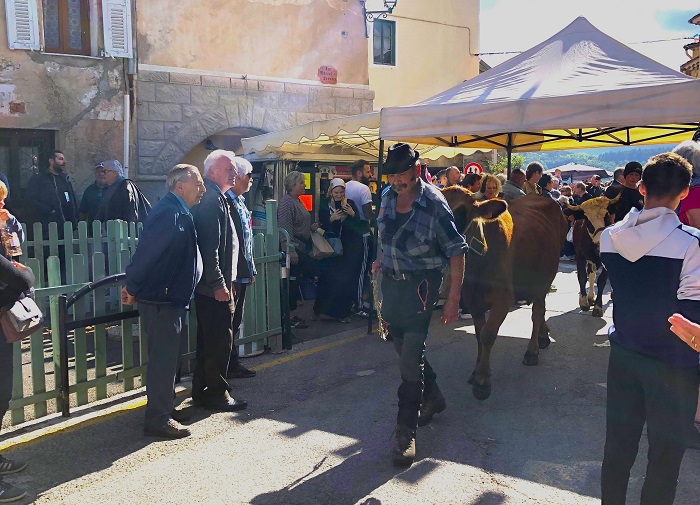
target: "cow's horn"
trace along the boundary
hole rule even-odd
[[[612,204],[617,203],[621,196],[622,192],[620,191],[615,198],[611,199],[606,197],[608,200],[608,205]]]

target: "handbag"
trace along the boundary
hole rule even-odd
[[[342,242],[340,238],[328,238],[327,240],[330,246],[332,247],[333,251],[332,257],[341,256],[343,255],[343,247]]]
[[[17,301],[10,307],[2,309],[0,317],[0,325],[8,343],[18,341],[40,329],[43,325],[44,318],[42,313],[35,301],[28,296]]]
[[[334,249],[320,232],[316,231],[311,233],[312,246],[312,250],[310,256],[314,259],[318,260],[326,258],[334,254]]]

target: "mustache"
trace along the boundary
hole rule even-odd
[[[404,189],[408,187],[408,184],[402,183],[396,183],[398,184],[393,184],[391,185],[394,190],[403,189]]]

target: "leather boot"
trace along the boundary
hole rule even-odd
[[[397,424],[393,435],[394,441],[394,445],[391,450],[392,461],[395,465],[402,466],[409,466],[415,461],[416,445],[415,434],[408,426]]]
[[[423,393],[423,400],[419,411],[418,422],[418,426],[424,426],[431,422],[434,415],[443,411],[446,409],[446,401],[436,382],[425,384],[425,389]]]

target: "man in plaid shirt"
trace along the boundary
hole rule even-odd
[[[450,265],[450,291],[443,310],[442,321],[446,325],[457,320],[460,294],[464,273],[464,254],[468,248],[464,238],[456,228],[453,214],[439,190],[421,180],[419,154],[402,142],[390,147],[383,168],[384,174],[393,175],[390,189],[383,196],[378,219],[381,249],[372,268],[373,272],[382,269],[382,317],[388,324],[388,331],[398,354],[402,382],[398,390],[398,403],[399,407],[392,451],[392,460],[399,465],[411,465],[415,458],[415,442],[417,426],[427,424],[433,416],[446,408],[446,402],[436,383],[436,375],[423,354],[432,312],[437,301],[444,267]]]

